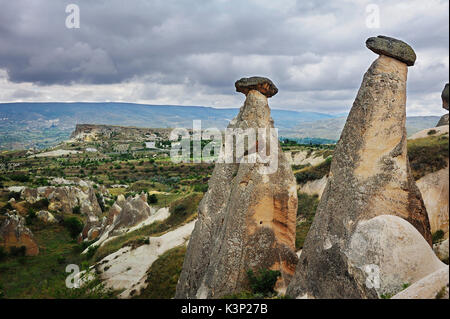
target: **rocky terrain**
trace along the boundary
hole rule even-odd
[[[246,144],[240,163],[172,163],[168,156],[170,148],[169,129],[142,128],[108,125],[78,124],[68,140],[46,150],[8,151],[0,153],[0,297],[11,298],[340,298],[448,299],[449,158],[448,153],[449,126],[444,115],[436,127],[437,118],[423,120],[411,134],[405,112],[408,67],[415,64],[415,52],[406,42],[382,36],[367,40],[367,48],[379,55],[366,72],[349,116],[342,121],[342,136],[337,144],[300,143],[284,137],[272,144],[259,141],[254,146]],[[244,94],[246,99],[238,114],[227,114],[228,128],[273,128],[293,124],[269,108],[268,99],[278,93],[278,88],[267,77],[242,78],[235,83],[236,91]],[[71,289],[66,286],[68,264],[79,267],[80,288]],[[276,151],[277,171],[270,171],[270,163],[264,164],[262,151],[267,147]],[[442,106],[448,110],[448,83],[442,92]],[[338,118],[322,118],[323,124]],[[226,159],[223,147],[219,159]]]

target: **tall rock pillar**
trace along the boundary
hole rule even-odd
[[[284,291],[294,273],[297,260],[295,252],[295,228],[297,204],[296,182],[290,166],[283,153],[277,138],[274,144],[270,144],[271,152],[278,151],[271,161],[277,165],[273,171],[265,171],[269,163],[263,164],[258,154],[254,163],[247,159],[258,153],[261,146],[259,139],[253,146],[249,139],[242,158],[235,159],[233,163],[217,163],[209,182],[209,188],[199,206],[198,219],[190,239],[181,275],[177,287],[176,298],[217,298],[249,289],[247,271],[263,269],[280,270],[281,276],[276,284],[276,290]],[[274,127],[267,98],[276,94],[278,90],[269,79],[257,77],[242,79],[236,82],[236,90],[246,95],[245,102],[236,118],[231,121],[227,128],[234,131],[260,128],[269,129]],[[226,148],[222,147],[221,159]],[[238,133],[236,139],[243,137]]]
[[[361,236],[356,239],[355,234],[358,224],[382,215],[392,215],[400,217],[414,226],[429,244],[431,244],[430,227],[425,207],[420,193],[413,179],[408,161],[405,122],[407,67],[414,64],[416,57],[412,48],[404,42],[391,38],[381,36],[367,39],[366,46],[380,56],[372,64],[364,76],[363,80],[334,153],[328,182],[319,204],[313,224],[307,236],[294,278],[289,285],[287,294],[293,297],[334,298],[377,298],[377,291],[366,283],[369,275],[366,268],[372,265],[362,265],[352,257],[354,247],[358,243],[362,244],[370,238],[381,238],[382,234],[378,236]],[[365,261],[369,264],[373,256],[376,269],[383,258],[384,250],[389,247],[389,242],[384,246],[362,251]]]

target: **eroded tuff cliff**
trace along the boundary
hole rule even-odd
[[[361,223],[382,215],[394,215],[402,218],[412,224],[427,241],[431,245],[430,226],[422,197],[412,177],[407,154],[405,120],[407,65],[414,65],[415,55],[411,47],[401,41],[385,37],[369,38],[366,44],[372,51],[381,54],[365,74],[360,88],[335,151],[327,184],[318,207],[314,222],[309,232],[297,267],[295,276],[288,288],[287,294],[293,297],[336,298],[377,298],[380,291],[366,285],[366,279],[370,274],[366,273],[363,265],[355,264],[351,257],[353,251],[351,245],[355,246],[355,230]],[[374,261],[387,251],[385,246],[365,251],[365,259]],[[378,240],[377,244],[386,245]],[[367,240],[360,236],[359,240]]]
[[[267,166],[259,160],[254,163],[217,163],[209,183],[209,188],[199,206],[197,221],[189,243],[181,275],[177,287],[176,298],[219,298],[248,288],[247,270],[269,269],[280,270],[281,276],[276,285],[277,290],[285,290],[294,272],[297,259],[295,252],[295,224],[297,204],[296,182],[290,166],[276,139],[278,168],[272,174],[262,174],[260,170]],[[238,115],[229,125],[228,129],[267,128],[274,128],[267,99],[278,91],[270,80],[263,78],[242,79],[236,83],[236,90],[246,94],[246,100]],[[248,146],[244,160],[255,152],[255,147]]]

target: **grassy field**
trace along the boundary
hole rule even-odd
[[[176,247],[166,252],[155,261],[147,272],[147,280],[148,286],[144,289],[142,289],[140,295],[135,298],[140,299],[169,299],[175,297],[176,286],[181,272],[186,251],[186,246],[182,246]]]
[[[434,136],[430,135],[429,137],[412,140],[408,141],[408,154],[413,175],[416,181],[425,175],[439,170],[445,168],[447,164],[449,156],[449,137],[447,133],[446,135]]]
[[[317,195],[312,196],[307,194],[302,193],[298,193],[298,208],[297,215],[296,238],[296,249],[298,250],[303,248],[304,242],[311,226],[319,203],[319,199]]]
[[[35,222],[30,228],[33,232],[36,240],[40,248],[40,252],[38,256],[32,257],[19,256],[15,257],[10,256],[0,262],[0,289],[3,298],[25,298],[29,299],[38,298],[44,298],[48,299],[59,298],[98,298],[107,297],[107,294],[90,292],[86,289],[67,289],[65,283],[66,277],[70,274],[65,272],[66,266],[70,264],[75,264],[82,268],[85,261],[83,256],[80,255],[81,247],[71,237],[67,229],[60,225],[45,225],[40,222]]]

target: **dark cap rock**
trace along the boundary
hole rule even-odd
[[[444,109],[449,110],[449,83],[446,83],[446,84],[443,90],[441,95],[443,107]]]
[[[269,98],[278,93],[278,89],[273,83],[270,79],[263,77],[252,77],[248,78],[242,78],[235,83],[236,91],[247,95],[250,90],[256,90],[264,95]]]
[[[366,40],[366,46],[372,51],[376,53],[381,55],[385,55],[396,59],[403,62],[409,66],[413,66],[416,59],[416,55],[413,49],[406,43],[400,40],[385,36],[378,35],[380,36],[370,38]]]

